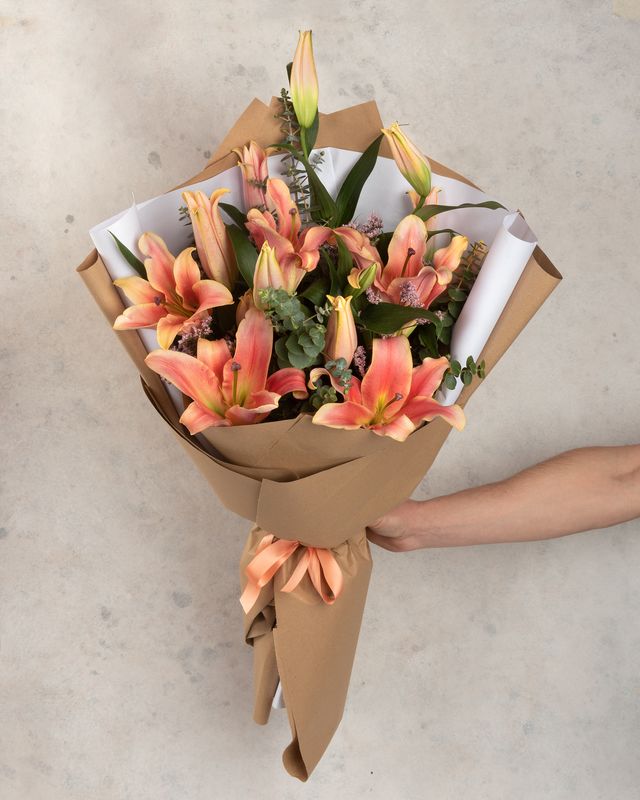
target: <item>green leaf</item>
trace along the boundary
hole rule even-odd
[[[302,128],[300,132],[304,134],[307,153],[310,153],[314,146],[316,141],[319,127],[319,114],[317,110],[313,123],[310,128]]]
[[[255,248],[249,240],[247,235],[239,228],[234,225],[227,225],[226,227],[236,258],[238,269],[249,289],[253,289],[253,280],[258,254]]]
[[[377,305],[371,304],[360,314],[360,320],[367,329],[377,334],[393,334],[416,319],[423,318],[430,318],[431,313],[422,308],[416,308],[381,302]]]
[[[134,268],[139,275],[145,279],[147,278],[146,271],[143,262],[131,251],[110,231],[109,232],[115,241],[115,242],[120,252],[128,263]]]
[[[448,289],[448,296],[453,300],[459,302],[464,302],[467,298],[467,293],[455,286],[450,286]]]
[[[426,205],[419,209],[413,212],[426,222],[427,221],[438,214],[449,211],[466,208],[486,208],[495,210],[498,209],[505,209],[504,206],[496,201],[486,201],[479,203],[465,203],[456,206],[436,205]]]
[[[452,318],[457,319],[463,306],[463,303],[453,302],[455,301],[450,301],[447,306],[448,311]]]
[[[226,203],[219,203],[219,208],[224,211],[241,230],[245,230],[245,224],[247,220],[247,216],[241,211],[233,205]]]
[[[305,289],[299,296],[300,296],[308,300],[315,306],[319,306],[323,305],[326,298],[327,293],[329,293],[329,286],[327,282],[324,278],[318,278]]]
[[[476,367],[475,361],[474,360],[472,356],[471,355],[467,357],[466,363],[466,367],[469,369],[473,372],[475,371]]]
[[[450,344],[452,328],[450,327],[442,327],[438,334],[439,341],[446,345]]]
[[[304,166],[307,176],[312,196],[313,205],[317,205],[318,209],[311,214],[315,222],[329,222],[336,218],[336,205],[333,199],[324,186],[312,165],[309,162],[305,155],[292,145],[287,143],[281,142],[272,146],[283,149],[292,153]]]
[[[334,222],[334,226],[339,226],[350,222],[353,218],[362,189],[365,183],[375,166],[382,138],[381,133],[367,148],[358,159],[346,177],[339,191],[336,199],[337,213]]]
[[[450,369],[454,376],[458,377],[460,374],[462,367],[461,369],[461,364],[456,360],[452,360],[450,363]]]
[[[444,378],[444,383],[445,387],[451,390],[455,389],[457,384],[456,377],[449,371]]]
[[[426,355],[435,358],[439,357],[438,343],[437,339],[436,326],[432,324],[420,326],[418,330],[418,336],[419,342],[426,348]]]
[[[470,370],[464,369],[461,374],[461,379],[463,383],[464,386],[468,386],[472,381],[473,376],[471,372],[469,371]]]
[[[353,256],[349,251],[341,236],[337,235],[335,237],[338,253],[337,276],[339,284],[339,290],[341,293],[346,284],[348,276],[353,267]]]

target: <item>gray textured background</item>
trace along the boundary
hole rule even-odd
[[[2,496],[0,526],[0,796],[5,800],[198,800],[213,798],[325,798],[633,800],[640,782],[637,746],[639,732],[638,523],[552,542],[391,555],[378,551],[346,715],[326,756],[306,788],[286,776],[279,762],[289,729],[282,713],[264,730],[250,722],[250,653],[241,641],[237,562],[247,525],[224,510],[143,397],[133,369],[73,270],[89,250],[88,228],[130,202],[155,195],[197,171],[250,99],[277,94],[300,27],[313,27],[324,111],[375,97],[386,121],[405,121],[426,152],[464,173],[510,206],[521,207],[565,281],[470,403],[467,431],[452,435],[421,491],[439,494],[500,477],[565,448],[639,440],[638,300],[639,75],[640,13],[637,2],[344,2],[265,2],[48,2],[5,2],[1,21],[2,189]]]

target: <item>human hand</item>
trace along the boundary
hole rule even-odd
[[[425,539],[424,531],[420,531],[416,524],[417,508],[422,505],[419,501],[408,500],[397,507],[367,527],[367,536],[370,541],[391,552],[404,552],[422,548],[429,546]]]

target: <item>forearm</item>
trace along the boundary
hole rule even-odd
[[[570,451],[520,473],[506,480],[422,502],[412,503],[408,509],[407,534],[416,537],[413,547],[454,546],[498,542],[523,541],[557,537],[581,531],[610,526],[640,516],[640,446],[591,448]]]

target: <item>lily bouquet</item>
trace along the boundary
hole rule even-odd
[[[451,170],[426,158],[397,123],[383,128],[373,102],[328,115],[318,113],[318,85],[310,31],[304,31],[288,69],[289,85],[268,107],[255,100],[233,128],[204,172],[178,189],[129,209],[91,230],[97,248],[78,269],[141,372],[147,397],[175,432],[226,506],[255,522],[240,560],[246,641],[254,646],[255,720],[264,723],[283,696],[293,733],[283,757],[288,772],[305,781],[325,750],[342,716],[371,568],[365,525],[409,496],[430,466],[451,427],[464,428],[464,402],[555,286],[560,276],[542,253],[525,222]]]

